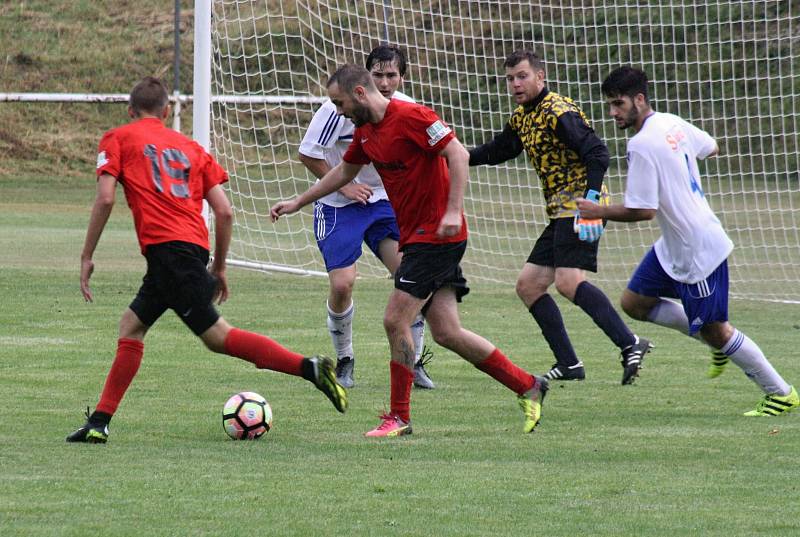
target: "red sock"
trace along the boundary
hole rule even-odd
[[[227,354],[250,362],[260,369],[268,369],[302,377],[302,367],[303,355],[290,351],[275,341],[265,336],[236,328],[232,328],[225,339],[224,346]]]
[[[395,361],[390,361],[390,377],[391,381],[390,402],[391,413],[399,417],[407,424],[410,420],[410,397],[414,375],[413,371],[409,368]]]
[[[142,360],[144,345],[142,341],[124,338],[119,338],[116,355],[109,372],[99,401],[96,407],[95,411],[113,415],[125,394],[130,384],[137,373]]]
[[[486,373],[516,393],[522,395],[533,387],[536,381],[533,376],[517,366],[506,357],[497,347],[486,359],[475,365],[478,369]]]

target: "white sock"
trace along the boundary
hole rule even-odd
[[[745,375],[756,383],[767,394],[776,394],[784,397],[790,393],[791,388],[768,361],[759,347],[744,334],[734,328],[734,334],[721,350],[738,366],[744,371]]]
[[[352,321],[354,310],[354,302],[351,302],[350,306],[342,313],[333,312],[327,304],[327,325],[337,357],[342,358],[347,357],[354,358],[352,343]]]
[[[419,361],[423,350],[425,326],[425,320],[421,313],[417,315],[417,316],[411,326],[412,335],[415,351],[415,364]]]
[[[658,303],[651,309],[648,315],[648,321],[681,332],[687,336],[689,332],[689,321],[683,308],[680,304],[670,300],[660,299]]]
[[[689,335],[689,320],[681,304],[671,300],[661,299],[650,311],[648,315],[648,321],[680,332],[685,335]],[[691,337],[707,345],[708,345],[703,339],[700,332],[695,332]],[[713,348],[709,346],[713,351]]]

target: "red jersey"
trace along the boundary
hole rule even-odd
[[[202,216],[202,202],[210,188],[228,181],[227,173],[200,145],[178,132],[164,126],[161,120],[154,118],[144,118],[126,125],[107,131],[99,143],[96,176],[106,173],[114,176],[123,186],[128,205],[132,212],[137,236],[143,255],[147,246],[172,241],[185,241],[210,250],[208,231]]]
[[[384,118],[377,124],[369,123],[356,129],[353,135],[353,140],[343,158],[347,163],[364,165],[372,162],[380,175],[395,213],[400,233],[399,247],[412,243],[447,243],[464,241],[467,237],[466,222],[462,211],[462,226],[458,235],[438,238],[435,233],[446,210],[450,186],[450,176],[446,160],[439,154],[455,136],[450,128],[430,109],[422,105],[393,99],[388,105]]]

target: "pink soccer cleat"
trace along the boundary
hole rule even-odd
[[[407,423],[397,416],[389,414],[384,414],[379,417],[383,421],[378,427],[364,434],[367,437],[393,437],[411,434],[412,432],[412,428],[410,422]]]

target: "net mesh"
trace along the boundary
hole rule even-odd
[[[325,79],[343,62],[362,64],[371,48],[385,41],[405,48],[410,66],[401,90],[434,110],[453,127],[466,148],[482,143],[501,130],[514,108],[504,80],[503,59],[516,48],[533,48],[545,59],[548,88],[576,100],[613,156],[606,180],[615,201],[620,201],[624,185],[626,132],[618,131],[606,114],[599,84],[611,70],[625,63],[644,68],[651,80],[651,101],[656,110],[678,114],[711,133],[717,139],[723,154],[702,163],[704,193],[737,247],[729,261],[732,295],[744,298],[800,301],[800,239],[797,228],[800,203],[798,161],[798,114],[800,107],[800,5],[793,1],[696,2],[566,1],[556,5],[517,1],[424,1],[412,0],[316,1],[214,0],[212,24],[212,147],[230,175],[229,193],[235,208],[235,231],[230,255],[233,262],[270,269],[324,274],[324,266],[314,241],[311,208],[272,224],[268,215],[270,204],[302,192],[316,180],[298,161],[297,150],[304,130],[325,94]],[[512,283],[547,220],[538,179],[523,155],[499,166],[471,168],[465,203],[471,243],[462,265],[469,280]],[[636,264],[658,235],[655,224],[610,224],[600,246],[599,274],[592,278],[607,289],[622,288]],[[385,278],[386,270],[370,253],[359,260],[359,275]]]

